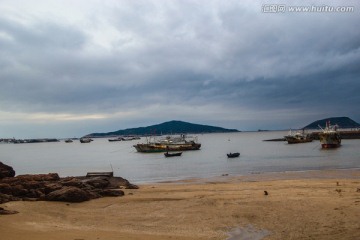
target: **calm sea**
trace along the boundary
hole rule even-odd
[[[318,140],[309,143],[289,145],[285,142],[267,142],[262,140],[283,137],[287,132],[276,131],[272,132],[250,132],[211,134],[196,135],[202,145],[201,150],[184,152],[181,157],[165,158],[162,153],[138,153],[132,145],[141,142],[145,142],[145,138],[136,141],[110,142],[106,139],[96,139],[92,142],[83,144],[78,141],[71,143],[60,142],[54,143],[10,144],[0,144],[0,161],[13,167],[17,174],[28,174],[57,172],[61,177],[85,175],[91,171],[109,171],[113,169],[115,176],[121,176],[133,183],[145,183],[192,178],[202,178],[218,176],[223,174],[236,175],[245,175],[255,173],[272,172],[318,170],[329,169],[343,169],[360,168],[360,140],[343,140],[341,148],[330,150],[322,150]],[[226,153],[230,152],[241,152],[240,158],[228,159]]]

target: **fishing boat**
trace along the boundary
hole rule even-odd
[[[229,158],[235,158],[240,156],[240,153],[236,152],[234,153],[228,153],[227,156]]]
[[[298,131],[294,134],[293,135],[291,129],[289,134],[290,135],[284,136],[285,140],[289,143],[287,144],[305,143],[314,141],[313,140],[312,138],[309,134],[305,134],[304,129],[303,132]]]
[[[147,143],[141,143],[134,145],[133,145],[138,152],[148,153],[157,152],[170,152],[168,151],[174,152],[194,150],[199,150],[202,144],[198,143],[196,138],[188,137],[182,134],[181,136],[168,136],[164,139],[156,140],[147,139]]]
[[[118,137],[119,138],[112,139],[108,139],[109,142],[122,141],[122,138]]]
[[[124,137],[111,138],[113,139],[108,139],[109,142],[122,141],[129,141],[142,139],[140,137],[136,136],[122,136]]]
[[[179,152],[173,153],[166,152],[164,153],[165,157],[170,157],[181,156],[182,154],[182,152]]]
[[[126,137],[122,137],[121,140],[124,141],[130,141],[138,139],[140,139],[135,137],[129,136],[124,136]]]
[[[94,141],[90,138],[80,138],[80,142],[83,143],[91,143],[89,142]]]
[[[339,133],[337,131],[338,126],[336,125],[331,125],[329,120],[328,122],[327,120],[325,129],[322,129],[320,125],[319,127],[321,128],[322,132],[319,133],[319,137],[321,145],[323,149],[333,148],[337,148],[341,146],[341,137]]]

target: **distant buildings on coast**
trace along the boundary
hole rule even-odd
[[[0,138],[0,143],[16,143],[14,144],[21,143],[35,143],[52,142],[59,142],[59,140],[54,138],[35,139],[24,139],[6,138],[2,138],[1,140]]]

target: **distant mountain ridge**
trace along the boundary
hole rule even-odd
[[[327,120],[328,122],[329,120],[332,125],[338,125],[340,129],[341,128],[360,128],[360,124],[356,122],[348,117],[330,117],[332,118],[327,118],[319,120],[316,121],[304,127],[304,129],[319,129],[319,125],[320,126],[323,128],[325,128]]]
[[[212,133],[235,132],[240,132],[236,129],[229,129],[213,126],[197,124],[181,121],[174,120],[172,121],[166,122],[159,124],[145,127],[131,128],[112,132],[102,133],[92,133],[85,136],[88,137],[104,137],[126,135],[143,135],[174,134],[182,134],[193,133],[197,134],[202,133]]]

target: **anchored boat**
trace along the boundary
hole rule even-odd
[[[313,140],[309,134],[305,134],[304,130],[303,132],[300,132],[298,131],[294,134],[292,134],[291,129],[289,135],[285,136],[284,137],[288,144],[292,144],[301,143],[312,142]]]
[[[162,152],[175,151],[180,152],[178,151],[199,150],[202,144],[198,143],[196,138],[187,137],[184,135],[179,136],[181,137],[177,137],[169,136],[164,139],[158,140],[150,140],[146,143],[138,143],[140,144],[133,145],[138,152],[143,152],[147,153],[156,152]]]
[[[322,129],[321,126],[319,126],[322,130],[323,131],[319,133],[319,137],[322,148],[326,149],[329,148],[336,148],[341,146],[341,137],[339,133],[337,131],[337,125],[332,126],[330,123],[330,121],[329,120],[326,124],[326,125],[325,129]]]
[[[92,138],[82,137],[84,138],[80,138],[80,142],[83,143],[89,143],[94,140],[90,139]]]
[[[240,156],[240,153],[238,152],[233,153],[229,152],[231,153],[227,154],[227,157],[230,158],[236,158]]]
[[[164,155],[166,157],[172,157],[181,156],[182,154],[182,152],[177,152],[173,153],[165,152]]]

